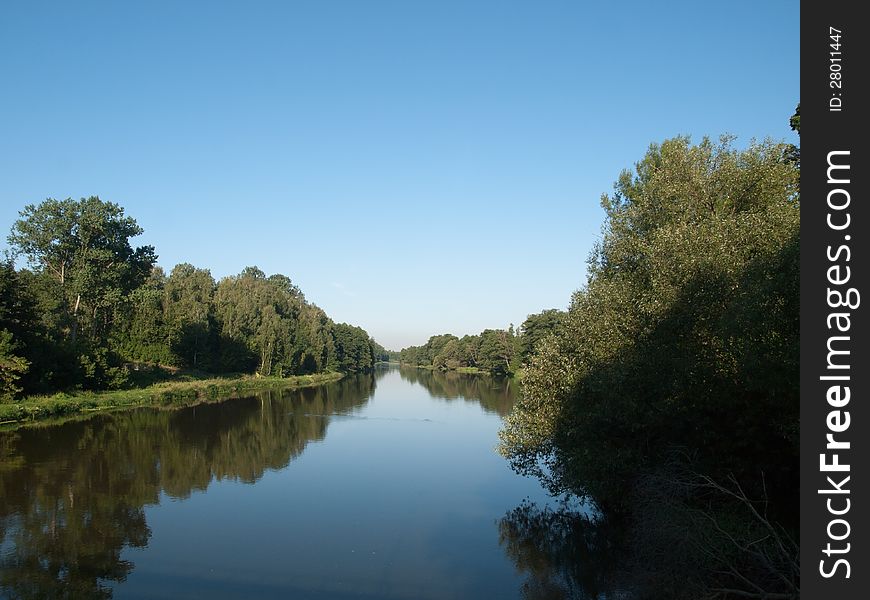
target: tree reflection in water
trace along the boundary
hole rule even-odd
[[[520,590],[521,597],[529,600],[612,599],[627,597],[617,584],[616,553],[614,529],[610,524],[590,517],[588,511],[575,502],[563,502],[555,509],[525,502],[498,520],[499,543],[519,571],[528,575]],[[478,403],[486,411],[504,417],[510,412],[518,393],[517,381],[511,378],[438,371],[402,366],[399,373],[404,380],[421,385],[434,397],[452,401],[461,400]]]
[[[34,426],[0,434],[0,596],[15,598],[110,598],[113,592],[105,583],[124,581],[135,565],[120,558],[123,548],[147,546],[151,533],[143,510],[146,505],[159,503],[161,492],[175,498],[186,498],[195,490],[205,490],[212,481],[228,479],[251,483],[261,478],[267,469],[282,469],[304,450],[309,441],[324,439],[329,420],[320,416],[344,412],[364,405],[374,392],[375,376],[358,376],[320,387],[284,392],[265,392],[258,396],[177,410],[144,409],[101,415],[50,426]]]
[[[614,537],[609,524],[591,517],[579,507],[564,502],[555,510],[549,507],[540,508],[533,503],[525,502],[504,516],[498,523],[500,543],[518,570],[528,575],[521,589],[521,597],[529,600],[612,599],[627,597],[619,588],[617,580],[616,557],[617,550],[612,543]]]
[[[403,380],[423,386],[434,397],[450,401],[463,399],[468,402],[478,403],[487,413],[494,413],[504,417],[509,413],[516,399],[518,383],[515,379],[510,377],[470,374],[449,371],[445,372],[406,366],[402,366],[399,371]]]

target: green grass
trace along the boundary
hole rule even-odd
[[[492,376],[492,372],[488,370],[475,367],[458,367],[451,369],[446,369],[446,372],[455,372],[457,373]],[[431,365],[412,365],[408,363],[400,363],[403,366],[432,371],[441,370]],[[507,376],[521,379],[524,373],[522,369],[518,369],[517,371],[511,374],[507,374]]]
[[[59,393],[54,395],[29,397],[17,402],[0,404],[0,426],[84,414],[92,412],[121,409],[142,406],[169,407],[188,406],[205,402],[214,402],[243,396],[258,391],[312,386],[340,379],[343,375],[337,372],[320,374],[283,377],[261,377],[246,375],[233,378],[219,378],[165,381],[144,388],[99,392],[84,392],[72,394]]]
[[[453,370],[459,373],[471,374],[475,374],[490,375],[490,372],[476,367],[459,367]]]

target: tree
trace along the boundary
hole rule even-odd
[[[791,117],[789,123],[792,130],[800,134],[800,103],[796,106],[795,113]]]
[[[22,389],[18,383],[21,378],[28,370],[30,363],[25,357],[27,351],[24,340],[29,337],[36,327],[36,320],[33,311],[33,303],[26,293],[11,262],[0,263],[0,402],[12,400]]]
[[[786,144],[754,143],[744,150],[734,150],[730,139],[693,145],[685,137],[654,144],[632,172],[622,172],[612,194],[601,198],[606,214],[603,239],[590,258],[587,285],[573,295],[560,335],[543,338],[527,366],[523,394],[504,423],[500,449],[518,472],[536,475],[553,490],[591,498],[606,517],[629,517],[631,552],[645,571],[634,578],[644,583],[643,597],[691,598],[728,596],[761,597],[797,597],[797,546],[787,541],[798,532],[799,314],[799,164],[788,156]]]
[[[333,329],[334,342],[337,370],[344,372],[367,372],[373,369],[375,361],[373,342],[366,331],[361,328],[343,323],[337,323]]]
[[[502,374],[508,374],[513,372],[512,365],[514,354],[514,336],[512,331],[485,329],[480,335],[479,357],[478,366],[493,373]]]
[[[494,374],[513,374],[519,366],[518,339],[511,324],[509,330],[486,330],[478,335],[465,335],[461,339],[451,334],[432,335],[425,345],[419,346],[412,346],[401,350],[399,354],[400,361],[405,364],[421,366],[431,366],[441,370],[453,370],[463,367],[474,367],[489,371]]]
[[[275,366],[283,372],[292,372],[289,349],[295,342],[297,325],[303,302],[287,278],[267,278],[261,270],[255,267],[246,267],[239,276],[226,278],[220,281],[215,292],[215,314],[221,328],[222,344],[227,348],[236,349],[230,354],[224,353],[224,368],[247,371],[254,365],[258,374],[271,375]],[[239,354],[239,344],[248,350]]]
[[[694,146],[684,137],[653,145],[633,172],[622,172],[613,195],[601,198],[607,216],[602,242],[591,257],[587,287],[575,293],[565,319],[563,335],[545,340],[527,370],[523,395],[501,434],[501,449],[518,471],[537,474],[555,490],[587,495],[608,509],[627,510],[632,481],[666,461],[678,445],[694,457],[698,471],[719,481],[729,474],[757,482],[763,470],[772,505],[789,512],[797,478],[799,215],[797,167],[783,158],[784,144],[765,142],[737,151],[726,137],[717,145],[706,139]]]
[[[541,341],[550,335],[559,335],[562,331],[565,312],[554,309],[549,309],[537,314],[529,315],[522,325],[519,344],[520,359],[522,363],[527,363]]]
[[[440,350],[433,360],[433,367],[444,370],[455,369],[461,366],[461,345],[458,338],[453,337]]]
[[[112,343],[126,361],[142,361],[150,363],[166,365],[176,365],[177,357],[172,351],[165,321],[165,292],[167,277],[161,267],[154,267],[145,282],[131,294],[122,309],[122,313],[116,321],[113,331]]]
[[[292,371],[297,374],[307,374],[327,370],[334,358],[335,350],[332,331],[333,323],[322,309],[314,305],[306,304],[301,309],[297,331],[294,342],[290,350],[290,362],[293,366]]]
[[[28,369],[29,363],[26,359],[18,355],[18,349],[11,333],[4,329],[0,329],[0,402],[12,401],[22,388],[16,384],[20,378]]]
[[[800,147],[792,144],[788,144],[785,150],[785,156],[787,160],[795,164],[798,169],[800,169],[800,158],[801,156]],[[795,112],[791,117],[789,121],[790,128],[800,136],[800,102],[796,107]]]
[[[96,196],[77,201],[48,199],[40,204],[26,206],[13,226],[8,241],[14,252],[26,256],[31,266],[54,280],[60,289],[69,326],[68,336],[74,343],[81,324],[89,325],[88,335],[94,339],[106,333],[114,309],[121,300],[145,280],[156,259],[153,246],[130,247],[130,239],[144,232],[131,217],[126,217],[122,208],[116,204],[102,201]]]
[[[210,353],[213,330],[213,320],[215,283],[208,269],[198,269],[187,263],[182,263],[173,268],[164,288],[164,315],[167,344],[185,366],[198,367],[209,366],[211,360]]]

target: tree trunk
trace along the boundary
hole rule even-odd
[[[78,294],[76,300],[74,307],[73,314],[73,321],[72,328],[71,337],[72,343],[76,341],[78,325],[77,315],[80,303],[80,294]]]

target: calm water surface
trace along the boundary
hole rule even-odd
[[[512,535],[503,518],[527,499],[542,504],[548,499],[536,481],[515,475],[494,449],[502,418],[514,404],[515,384],[508,380],[392,368],[317,388],[277,393],[178,410],[145,409],[97,416],[57,426],[28,428],[0,434],[0,597],[226,598],[515,598],[529,594],[529,574],[542,568]]]

